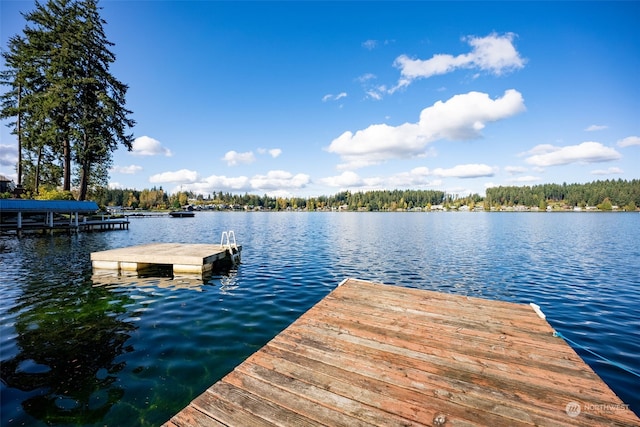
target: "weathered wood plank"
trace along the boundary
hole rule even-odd
[[[367,426],[372,425],[352,416],[353,413],[357,413],[359,409],[351,400],[314,386],[306,386],[301,382],[296,382],[293,378],[274,372],[266,374],[268,378],[257,378],[253,375],[246,375],[247,364],[243,364],[226,377],[225,381],[239,388],[249,389],[263,400],[275,402],[297,413],[313,419],[317,423],[338,426]]]
[[[200,425],[199,413],[225,425],[316,425],[355,426],[384,425],[509,426],[640,425],[640,420],[630,411],[591,413],[587,411],[574,418],[566,414],[565,406],[572,401],[596,405],[624,405],[615,395],[563,340],[552,336],[553,329],[527,305],[500,302],[376,284],[351,279],[331,293],[237,368],[192,402],[185,410],[168,422],[174,424],[193,419],[194,425]]]
[[[368,420],[378,425],[430,425],[433,418],[438,414],[443,413],[456,416],[470,425],[494,425],[503,419],[487,412],[478,413],[471,407],[449,400],[434,398],[430,390],[419,390],[415,388],[406,388],[398,385],[407,380],[407,376],[402,374],[395,377],[393,372],[385,372],[385,370],[395,371],[394,367],[388,368],[377,366],[376,378],[349,371],[336,366],[302,356],[295,353],[281,350],[267,346],[261,354],[262,358],[254,361],[270,371],[283,372],[307,383],[322,387],[328,387],[332,392],[351,399],[361,405],[374,407],[378,412],[370,410],[373,418]],[[514,419],[511,425],[531,425],[528,421],[523,424],[519,423],[520,420]],[[379,379],[382,374],[389,380]],[[416,420],[420,420],[421,424],[415,424]]]
[[[227,249],[223,246],[215,244],[191,244],[169,243],[155,243],[114,249],[96,252],[91,253],[91,261],[108,261],[131,262],[155,264],[201,264],[206,260],[212,257],[216,258],[224,255]]]
[[[419,369],[420,362],[410,359],[403,360],[399,356],[378,351],[368,351],[360,356],[339,350],[339,356],[333,359],[316,354],[325,363],[340,367],[346,370],[354,369],[354,373],[368,376],[382,383],[397,384],[403,384],[403,387],[411,388],[423,392],[445,390],[453,392],[470,387],[474,384],[454,378],[443,376],[441,372],[427,373]],[[315,356],[313,350],[307,351],[299,346],[294,348],[300,354],[311,357]],[[358,358],[366,358],[367,362],[362,361]],[[278,341],[277,345],[282,344]]]
[[[231,385],[225,381],[220,381],[192,402],[192,406],[207,414],[226,425],[243,425],[261,427],[270,427],[278,424],[268,420],[274,416],[268,415],[270,410],[272,414],[282,414],[283,412],[281,408],[272,405],[266,406],[259,397]],[[289,418],[285,415],[280,415],[284,421]],[[263,408],[257,412],[256,408]]]
[[[547,388],[555,390],[564,390],[573,395],[575,399],[582,398],[596,399],[602,394],[610,390],[589,368],[579,377],[555,373],[529,366],[497,362],[487,358],[469,356],[464,349],[427,347],[418,342],[397,336],[385,336],[384,341],[380,341],[376,332],[351,327],[347,325],[338,327],[332,324],[300,322],[298,326],[300,335],[312,336],[327,340],[327,347],[340,346],[343,341],[352,349],[370,348],[374,350],[382,350],[398,356],[414,359],[423,365],[439,367],[442,375],[458,378],[463,380],[471,375],[481,376],[486,386],[499,387],[502,381],[507,381],[524,386],[533,382],[539,382]],[[589,378],[580,378],[585,375]]]
[[[493,324],[507,326],[515,331],[524,331],[527,336],[537,333],[545,334],[551,329],[546,322],[539,322],[536,316],[531,316],[531,306],[524,304],[512,304],[505,306],[505,302],[485,300],[477,298],[427,291],[420,291],[409,288],[409,295],[402,295],[403,288],[391,286],[388,292],[367,296],[367,289],[361,285],[355,291],[347,294],[335,293],[329,295],[324,302],[338,301],[341,306],[358,305],[369,308],[374,312],[384,316],[411,316],[411,321],[431,323],[440,320],[447,320],[464,325],[469,328],[485,330]]]
[[[568,397],[566,391],[559,390],[546,384],[523,378],[518,382],[492,377],[485,372],[476,373],[464,371],[464,366],[455,368],[446,363],[440,364],[434,363],[426,365],[422,361],[400,354],[366,346],[358,346],[358,353],[353,352],[353,346],[346,342],[346,349],[338,339],[329,342],[334,350],[330,353],[324,350],[326,343],[313,342],[314,336],[306,332],[288,343],[288,334],[282,334],[268,345],[286,349],[297,354],[335,366],[355,374],[368,376],[381,383],[401,384],[405,387],[417,389],[428,395],[440,399],[446,399],[461,404],[478,406],[477,401],[486,401],[485,406],[492,404],[491,408],[516,411],[528,411],[534,420],[536,412],[546,420],[553,419],[555,425],[562,425],[568,419],[563,406],[573,400],[579,400],[583,397],[579,389],[571,390],[572,396]],[[286,331],[291,334],[296,331]],[[474,419],[480,417],[474,414]]]
[[[395,337],[407,341],[412,341],[426,347],[432,347],[434,352],[444,348],[463,348],[466,355],[486,358],[499,362],[518,365],[529,365],[534,362],[540,367],[550,371],[563,372],[574,369],[576,375],[584,375],[584,370],[576,368],[576,362],[581,362],[579,356],[573,352],[566,352],[566,344],[562,348],[556,344],[564,342],[552,336],[552,330],[548,331],[549,350],[543,354],[539,353],[540,341],[528,340],[521,338],[514,338],[504,333],[497,334],[481,331],[474,334],[467,330],[448,326],[433,327],[405,321],[398,321],[390,322],[385,317],[365,314],[363,310],[348,310],[333,306],[329,310],[317,313],[314,320],[323,328],[323,322],[342,329],[346,332],[353,329],[369,331],[373,334]]]
[[[164,425],[167,427],[212,427],[225,426],[225,424],[219,422],[215,419],[191,406],[188,406],[172,418],[169,422]]]

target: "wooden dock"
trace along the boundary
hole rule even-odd
[[[67,233],[85,231],[102,231],[120,229],[128,229],[129,219],[123,217],[113,218],[109,215],[96,215],[99,206],[94,202],[89,201],[10,199],[0,199],[0,232],[14,232],[19,235],[25,232],[36,232],[51,233],[63,231]]]
[[[331,293],[234,370],[203,393],[167,422],[164,426],[303,426],[320,425],[343,426],[610,426],[639,426],[640,420],[577,355],[529,305],[501,302],[379,284],[349,279]]]
[[[49,223],[42,221],[26,221],[21,223],[19,228],[16,223],[6,223],[0,224],[0,230],[3,232],[12,232],[20,234],[27,232],[55,233],[60,231],[69,233],[73,232],[94,231],[127,230],[129,227],[129,220],[125,218],[120,218],[110,219],[96,219],[73,222],[72,220],[62,221],[56,221]]]
[[[240,255],[242,247],[237,245],[232,248],[226,245],[208,244],[155,243],[135,246],[90,253],[93,269],[104,269],[120,271],[140,271],[153,266],[164,265],[171,265],[174,273],[200,274],[212,270],[219,262],[233,262],[233,257]]]

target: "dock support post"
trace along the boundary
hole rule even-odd
[[[17,217],[17,235],[20,236],[21,236],[22,230],[22,212],[18,212]]]

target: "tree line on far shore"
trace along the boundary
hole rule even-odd
[[[607,210],[616,205],[619,209],[634,210],[640,205],[640,180],[636,179],[630,181],[619,179],[617,180],[601,180],[580,184],[545,184],[530,186],[512,186],[488,188],[486,192],[485,204],[492,206],[514,206],[545,207],[551,203],[584,208],[588,206],[599,207],[603,210]]]
[[[387,211],[441,208],[454,209],[466,206],[472,209],[482,209],[487,210],[504,207],[533,207],[543,210],[550,206],[569,208],[593,206],[603,210],[610,210],[617,206],[619,210],[636,210],[640,203],[640,180],[606,180],[580,184],[546,184],[530,186],[501,186],[487,189],[485,198],[475,194],[459,196],[436,190],[383,190],[359,192],[343,191],[331,196],[324,196],[304,198],[298,197],[288,198],[249,194],[234,194],[222,191],[206,195],[186,191],[173,194],[166,193],[162,187],[142,190],[124,189],[99,189],[92,197],[100,206],[119,206],[129,209],[158,210],[182,208],[186,205],[199,205],[217,209],[312,210],[339,209],[355,211]]]
[[[190,191],[183,191],[170,195],[161,188],[154,188],[140,191],[131,189],[102,189],[95,194],[93,199],[101,206],[120,206],[126,209],[158,210],[179,208],[189,205],[199,205],[217,209],[245,209],[284,210],[288,209],[317,210],[337,208],[356,210],[360,209],[366,205],[368,210],[396,210],[402,208],[412,208],[417,206],[436,205],[447,199],[453,203],[453,198],[442,191],[430,190],[412,190],[372,191],[364,193],[355,193],[344,191],[331,196],[322,196],[306,198],[298,197],[285,198],[266,195],[244,194],[235,194],[222,191],[207,195],[196,194]]]

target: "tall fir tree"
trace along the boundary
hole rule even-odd
[[[8,40],[8,49],[2,52],[2,56],[5,62],[5,68],[0,73],[0,84],[10,87],[0,98],[0,118],[13,120],[8,125],[14,127],[13,133],[17,136],[18,146],[18,156],[16,168],[17,178],[17,184],[22,185],[22,131],[21,127],[23,119],[23,101],[22,103],[23,92],[26,85],[25,52],[25,40],[19,36],[14,36]]]
[[[81,107],[78,119],[78,131],[75,158],[79,170],[78,177],[80,192],[79,198],[83,199],[86,195],[89,185],[105,185],[108,178],[108,168],[111,163],[111,152],[117,149],[119,142],[131,150],[133,137],[125,131],[136,123],[127,116],[132,113],[124,107],[126,91],[128,87],[116,79],[109,71],[110,64],[115,61],[115,56],[108,48],[113,45],[105,36],[103,25],[105,21],[99,16],[97,0],[86,0],[79,4],[82,36],[82,46],[81,73],[78,91]]]
[[[105,37],[104,26],[105,22],[100,16],[97,0],[49,0],[45,3],[37,2],[34,10],[23,15],[27,23],[22,37],[16,36],[10,40],[8,50],[2,53],[8,69],[2,75],[2,83],[10,88],[2,97],[2,117],[16,117],[12,125],[18,137],[20,155],[25,154],[24,162],[19,162],[19,169],[24,163],[26,171],[36,193],[41,179],[47,184],[62,184],[62,190],[70,191],[72,182],[78,185],[78,200],[85,200],[92,186],[105,185],[108,178],[108,167],[111,163],[113,151],[121,144],[131,150],[134,136],[125,132],[136,123],[128,117],[132,114],[124,105],[127,87],[111,74],[109,69],[116,57],[109,49],[113,44]]]

